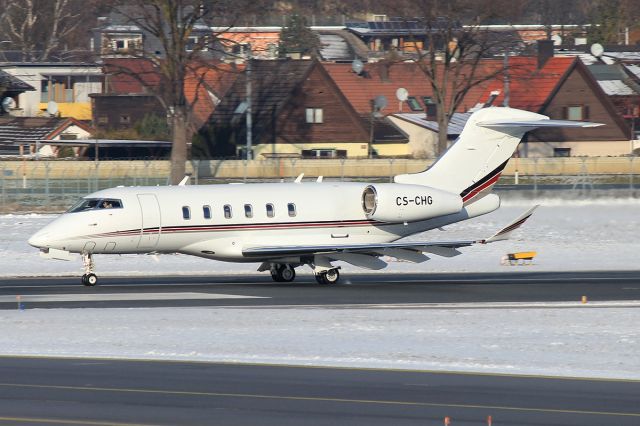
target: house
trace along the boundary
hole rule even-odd
[[[247,144],[247,86],[251,87],[251,148],[253,158],[278,157],[318,157],[325,158],[348,157],[368,157],[371,140],[374,156],[409,156],[408,138],[385,119],[373,116],[370,110],[362,113],[354,108],[327,71],[323,64],[315,60],[287,60],[255,61],[238,78],[212,114],[207,127],[201,131],[201,136],[210,155],[244,155]]]
[[[104,92],[91,95],[95,129],[103,131],[131,130],[146,117],[154,116],[164,121],[167,114],[155,94],[162,89],[163,82],[153,62],[138,58],[111,58],[104,63],[105,81]],[[212,61],[208,63],[199,63],[190,68],[186,76],[184,89],[187,102],[192,106],[192,124],[196,130],[203,126],[242,68],[232,64],[226,64]]]
[[[143,12],[135,6],[120,6],[119,10],[114,10],[107,16],[98,17],[98,26],[92,30],[92,36],[90,40],[91,49],[97,57],[107,58],[152,56],[159,57],[165,56],[164,48],[161,40],[149,31],[150,26],[141,24],[154,15],[154,11],[150,7]],[[193,26],[186,47],[186,51],[193,51],[195,46],[198,46],[197,50],[205,55],[214,53],[209,50],[208,45],[212,35],[210,27],[197,21]]]
[[[586,156],[614,156],[630,154],[630,126],[616,109],[614,103],[584,64],[577,57],[559,57],[539,55],[535,56],[510,58],[509,85],[509,106],[543,114],[553,119],[562,119],[599,122],[606,125],[595,128],[568,129],[564,128],[539,130],[529,132],[518,150],[521,157]],[[498,93],[494,101],[494,105],[504,104],[505,90],[504,82],[502,78],[492,80],[481,86],[484,91],[474,91],[465,96],[466,106],[483,102],[493,93]]]
[[[20,79],[0,70],[0,116],[9,114],[13,115],[17,114],[19,115],[22,111],[19,95],[27,91],[35,91],[34,87],[26,83]]]
[[[11,113],[16,116],[29,117],[45,117],[53,115],[59,117],[72,117],[78,120],[91,120],[91,106],[89,94],[101,92],[103,76],[101,67],[92,63],[74,63],[66,62],[44,63],[21,63],[4,63],[2,70],[28,84],[33,90],[23,92],[17,95],[16,110]]]
[[[457,111],[467,112],[486,105],[503,105],[507,89],[509,106],[548,115],[552,118],[598,121],[607,125],[602,127],[585,129],[563,129],[531,132],[520,149],[521,156],[598,155],[629,155],[629,127],[604,91],[581,61],[575,57],[558,57],[539,55],[510,57],[508,70],[509,82],[505,87],[504,73],[495,73],[503,68],[503,59],[483,59],[478,70],[480,81],[485,74],[492,77],[474,86],[465,95]],[[435,121],[435,107],[429,82],[416,64],[409,62],[394,63],[380,62],[366,64],[360,73],[354,72],[349,64],[323,64],[342,92],[356,110],[363,113],[371,110],[371,100],[383,95],[387,100],[387,105],[382,112],[409,137],[411,154],[418,157],[434,157],[437,135],[430,126],[419,122]],[[422,114],[424,119],[407,119],[406,113]],[[405,95],[401,101],[397,96],[399,89]]]
[[[23,154],[35,154],[36,152],[40,155],[57,157],[64,156],[76,156],[80,155],[79,149],[62,152],[59,147],[48,146],[45,141],[86,139],[91,136],[92,130],[88,125],[73,118],[43,117],[15,117],[14,116],[0,116],[0,155],[7,156],[15,156]],[[22,146],[29,146],[28,152],[22,151]]]

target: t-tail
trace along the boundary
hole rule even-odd
[[[526,132],[540,127],[595,127],[603,124],[596,123],[564,120],[551,120],[546,116],[524,110],[502,107],[492,107],[479,110],[471,115],[458,139],[430,168],[420,173],[399,175],[395,177],[395,183],[415,184],[428,186],[459,194],[465,205],[473,203],[490,193]]]

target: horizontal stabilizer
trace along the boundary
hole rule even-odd
[[[565,120],[557,120],[543,119],[541,120],[498,120],[482,121],[477,123],[478,126],[488,128],[494,128],[498,129],[503,128],[531,128],[529,129],[556,127],[573,128],[598,127],[604,125],[601,123],[588,122]]]

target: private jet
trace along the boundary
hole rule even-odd
[[[98,282],[94,259],[95,254],[178,253],[225,261],[259,263],[258,271],[269,271],[275,282],[290,282],[295,279],[297,266],[309,265],[319,284],[333,284],[339,281],[339,261],[375,271],[384,268],[388,258],[417,263],[427,261],[432,256],[452,257],[461,254],[459,248],[504,240],[531,216],[535,206],[488,238],[462,241],[401,241],[404,237],[487,214],[499,208],[500,200],[491,190],[526,132],[537,128],[558,127],[593,127],[601,124],[596,123],[550,119],[543,115],[505,107],[488,107],[473,113],[455,143],[430,167],[422,172],[395,176],[393,183],[302,182],[301,176],[295,182],[215,185],[185,185],[149,187],[120,187],[103,190],[90,194],[31,237],[28,242],[48,258],[68,260],[72,253],[80,253],[84,264],[83,285],[94,286]]]

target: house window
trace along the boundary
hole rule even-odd
[[[571,148],[554,148],[554,157],[570,157],[571,155]]]
[[[122,124],[130,124],[131,120],[131,119],[130,115],[120,115],[119,118],[119,122]]]
[[[419,102],[415,96],[409,96],[406,101],[409,107],[412,111],[422,111],[423,109]]]
[[[230,205],[224,205],[224,209],[223,207],[224,212],[224,216],[226,219],[230,219],[232,216],[232,209]]]
[[[294,203],[289,203],[288,206],[288,215],[291,217],[295,217],[296,215],[296,207]]]
[[[252,218],[253,217],[252,206],[253,205],[247,204],[244,205],[245,217],[250,218]]]
[[[314,124],[323,123],[323,109],[321,108],[306,108],[306,123],[312,123]]]
[[[198,45],[199,41],[199,38],[196,36],[190,36],[188,39],[185,47],[186,51],[190,52],[194,50],[194,48]]]
[[[583,119],[583,110],[581,106],[571,106],[567,108],[567,119],[570,120],[574,120],[578,121]]]
[[[190,208],[188,206],[184,206],[183,205],[182,210],[183,219],[188,220],[189,220],[191,216],[190,212]]]
[[[211,210],[210,206],[206,205],[204,206],[203,207],[203,214],[205,219],[211,219]]]
[[[98,119],[98,123],[101,124],[107,124],[108,122],[109,121],[107,116],[99,116]]]
[[[266,211],[267,217],[272,218],[274,217],[275,213],[273,204],[266,204]]]
[[[588,106],[570,106],[565,108],[565,119],[576,121],[586,120],[589,119],[589,110]]]

